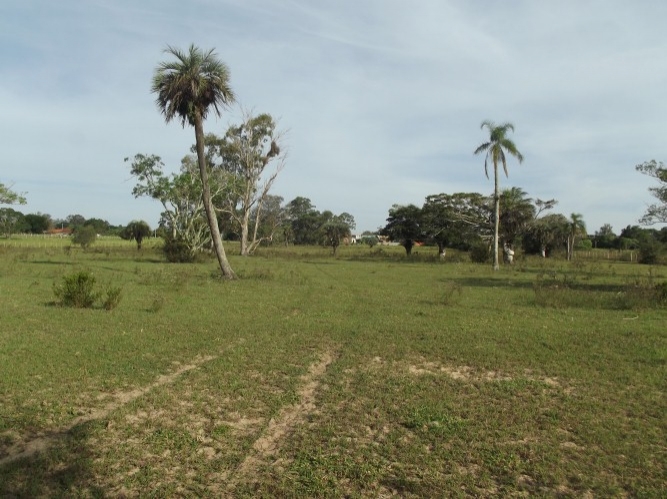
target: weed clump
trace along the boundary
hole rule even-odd
[[[98,300],[102,299],[102,307],[107,310],[112,310],[119,304],[122,292],[121,288],[117,287],[109,287],[104,294],[95,290],[96,279],[92,273],[88,271],[80,271],[70,275],[64,276],[60,284],[54,282],[53,289],[58,305],[63,306],[77,308],[93,308],[95,304]]]

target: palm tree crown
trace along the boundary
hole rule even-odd
[[[155,70],[151,91],[157,94],[156,103],[164,116],[167,123],[176,117],[180,118],[182,125],[188,124],[194,126],[198,117],[202,120],[206,118],[208,110],[212,108],[217,116],[221,116],[221,108],[234,102],[235,96],[229,84],[229,69],[225,64],[217,59],[214,49],[204,52],[194,45],[190,45],[187,53],[168,45],[164,52],[173,55],[177,60],[161,62]]]
[[[482,152],[486,152],[485,165],[485,173],[488,179],[488,159],[490,158],[495,167],[498,163],[502,163],[505,174],[508,175],[505,152],[506,151],[511,155],[517,158],[520,164],[523,160],[523,157],[512,140],[506,137],[508,131],[514,131],[514,125],[511,123],[505,123],[501,125],[497,125],[491,121],[485,120],[481,125],[482,129],[487,128],[490,134],[489,141],[482,144],[474,151],[474,155]]]

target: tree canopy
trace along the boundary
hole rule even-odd
[[[658,162],[655,160],[651,160],[635,166],[637,171],[654,178],[658,180],[659,186],[648,188],[652,195],[660,201],[660,204],[657,203],[649,205],[646,212],[639,221],[644,225],[651,225],[657,223],[667,223],[667,169],[663,162]]]
[[[24,195],[16,192],[11,189],[12,185],[8,186],[3,183],[0,183],[0,204],[4,204],[9,205],[19,204],[23,205],[27,203],[27,201]]]
[[[423,240],[425,236],[423,228],[422,209],[413,204],[405,205],[395,205],[389,210],[389,215],[387,219],[387,223],[381,231],[381,235],[387,236],[392,241],[399,242],[405,249],[408,256],[410,255],[415,244]]]

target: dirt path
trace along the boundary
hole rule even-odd
[[[302,384],[297,392],[299,396],[299,402],[284,408],[275,418],[271,419],[264,433],[253,443],[252,450],[238,468],[236,473],[239,478],[251,475],[261,464],[270,460],[279,450],[280,440],[290,432],[310,414],[316,409],[315,396],[320,383],[320,378],[325,374],[327,367],[334,361],[334,355],[330,352],[324,352],[318,361],[310,365],[307,373],[302,378]],[[229,482],[229,488],[234,488],[236,481]]]
[[[28,439],[21,439],[3,452],[5,456],[0,459],[0,466],[7,464],[20,459],[30,457],[49,448],[53,443],[66,437],[68,433],[78,426],[91,421],[104,419],[112,412],[155,389],[175,382],[184,373],[197,368],[203,364],[217,358],[217,356],[198,356],[189,363],[168,374],[158,376],[154,382],[148,385],[125,392],[121,392],[114,395],[114,400],[101,409],[95,409],[89,414],[75,418],[69,425],[35,435]]]

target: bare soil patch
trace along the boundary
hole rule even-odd
[[[215,356],[198,356],[188,364],[182,365],[174,371],[168,374],[158,376],[154,382],[146,386],[112,394],[113,400],[102,408],[92,410],[88,414],[74,418],[68,425],[34,434],[19,436],[12,439],[13,443],[8,447],[0,450],[0,466],[13,462],[19,459],[30,457],[49,448],[55,442],[62,439],[76,427],[85,423],[106,418],[110,413],[157,388],[175,382],[181,375],[202,365],[216,358]]]

